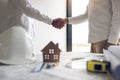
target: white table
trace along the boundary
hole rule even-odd
[[[41,72],[37,73],[32,73],[31,71],[34,66],[38,65],[38,63],[42,61],[42,56],[41,58],[40,54],[36,62],[32,64],[20,65],[7,66],[3,65],[0,66],[0,80],[113,80],[112,78],[105,74],[100,73],[96,74],[98,73],[87,72],[87,70],[85,69],[74,69],[68,68],[67,69],[66,64],[69,63],[72,58],[76,58],[77,56],[77,58],[81,57],[85,57],[89,55],[88,53],[80,53],[68,52],[66,53],[62,53],[61,56],[59,65],[54,68],[50,69],[46,69],[44,68]]]

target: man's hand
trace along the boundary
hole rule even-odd
[[[117,44],[107,43],[106,42],[105,48],[103,49],[108,50],[108,47],[112,45],[116,45]]]
[[[52,25],[54,27],[60,29],[64,27],[66,22],[65,23],[65,19],[59,18],[57,18],[53,20]]]

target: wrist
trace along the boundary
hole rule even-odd
[[[68,22],[70,21],[66,18],[64,19],[66,24],[70,23]]]
[[[117,45],[112,43],[107,42],[107,44],[112,45]]]

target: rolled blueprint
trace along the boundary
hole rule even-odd
[[[104,50],[104,52],[107,62],[108,60],[111,64],[111,68],[112,74],[116,79],[114,80],[120,80],[120,59],[113,55],[115,54],[108,51],[109,50]]]
[[[120,46],[111,46],[108,48],[109,52],[114,53],[113,55],[120,59]]]

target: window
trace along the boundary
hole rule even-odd
[[[45,55],[45,59],[49,59],[49,55]]]
[[[54,59],[58,59],[58,55],[54,55]]]
[[[54,54],[54,49],[49,49],[49,54]]]
[[[67,35],[68,41],[66,41],[70,43],[67,43],[71,45],[67,46],[67,48],[71,46],[72,47],[71,51],[76,52],[90,52],[90,44],[88,44],[88,22],[82,22],[84,23],[73,25],[71,25],[71,29],[69,28],[67,28]],[[67,10],[68,14],[71,13],[71,15],[66,16],[69,17],[74,16],[72,17],[77,16],[84,13],[86,10],[88,2],[88,0],[68,0],[69,5],[68,6],[68,12]],[[69,24],[68,27],[70,26]],[[70,41],[72,42],[69,42]]]

